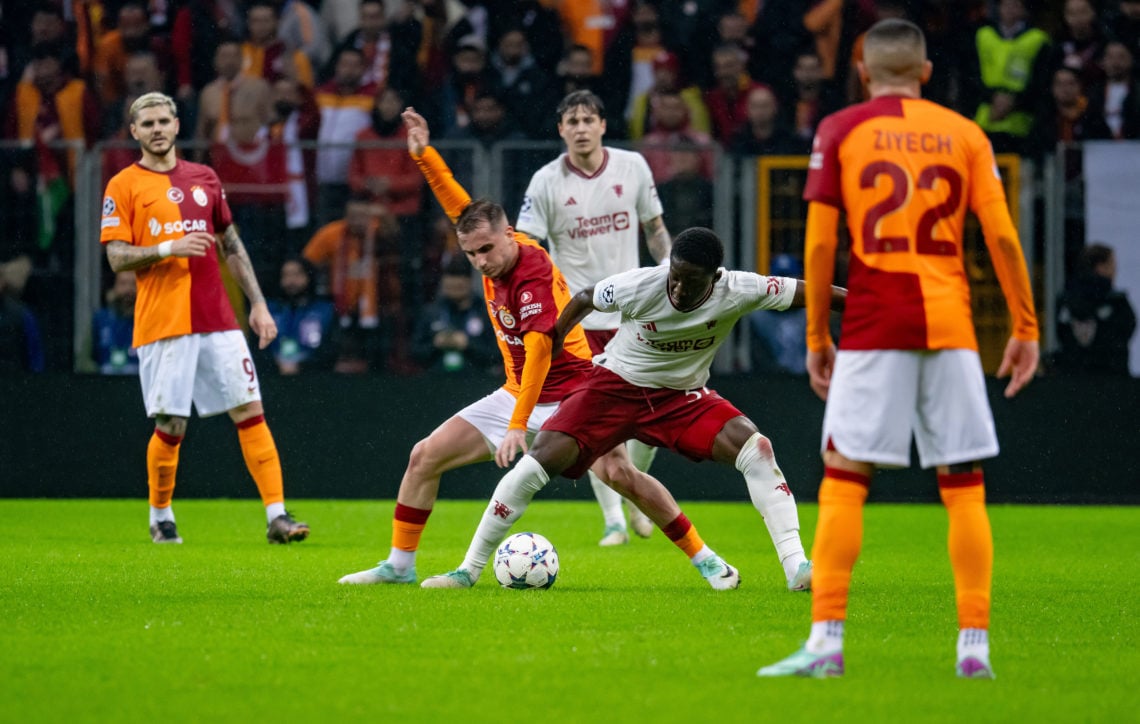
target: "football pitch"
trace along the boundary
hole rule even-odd
[[[146,533],[146,500],[0,500],[0,616],[3,620],[0,722],[292,721],[557,722],[821,722],[1107,722],[1136,721],[1140,688],[1131,679],[1140,668],[1137,508],[991,506],[996,552],[991,644],[997,681],[964,681],[954,677],[955,620],[944,511],[937,506],[869,504],[863,554],[855,570],[846,648],[847,676],[836,680],[757,679],[755,670],[797,649],[809,630],[810,595],[788,593],[762,520],[748,503],[681,503],[708,543],[742,572],[741,589],[715,593],[661,533],[614,550],[597,547],[602,520],[595,504],[544,499],[541,494],[515,529],[541,532],[557,546],[562,567],[555,586],[544,592],[500,589],[489,569],[472,591],[445,591],[406,586],[339,586],[338,576],[372,566],[388,552],[392,502],[300,500],[289,506],[314,529],[309,541],[288,547],[266,545],[261,505],[251,500],[180,500],[175,505],[184,545],[154,546]],[[444,499],[438,503],[425,532],[417,565],[420,578],[456,567],[485,504]],[[817,508],[800,506],[804,541],[810,549]]]

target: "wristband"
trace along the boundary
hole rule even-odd
[[[172,252],[173,241],[165,241],[157,245],[157,250],[160,258],[165,258],[171,256]]]

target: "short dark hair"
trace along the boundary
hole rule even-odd
[[[496,202],[486,199],[476,199],[471,202],[460,214],[455,224],[456,232],[465,234],[474,231],[481,223],[485,222],[493,228],[498,225],[506,223],[507,216],[502,206]]]
[[[556,110],[557,117],[559,122],[567,112],[575,108],[582,107],[597,114],[602,119],[606,119],[605,104],[599,96],[590,90],[578,90],[570,93],[563,98]]]
[[[717,234],[710,229],[702,227],[690,227],[677,235],[672,242],[671,258],[680,261],[696,265],[709,272],[715,272],[722,266],[724,258],[724,246]]]
[[[1109,246],[1102,243],[1094,242],[1085,247],[1081,253],[1078,262],[1078,271],[1081,276],[1093,276],[1097,267],[1112,260],[1114,256],[1114,250]]]
[[[925,37],[920,27],[909,20],[898,18],[888,18],[876,22],[867,32],[864,42],[872,44],[882,42],[889,44],[903,42],[925,49]]]

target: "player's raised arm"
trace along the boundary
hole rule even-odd
[[[430,133],[426,120],[413,108],[409,107],[401,114],[408,132],[408,144],[409,152],[427,181],[437,199],[453,224],[471,201],[470,195],[455,179],[447,164],[434,148],[429,145]]]

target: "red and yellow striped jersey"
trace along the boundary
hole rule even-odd
[[[198,231],[219,234],[231,225],[232,217],[218,178],[212,168],[180,159],[170,172],[153,171],[135,163],[115,175],[107,185],[102,209],[101,242],[121,241],[136,246],[152,246]],[[133,343],[137,347],[161,339],[181,335],[238,329],[236,319],[222,283],[215,246],[210,246],[206,256],[186,258],[169,257],[137,270],[138,288]]]
[[[963,261],[963,228],[967,206],[982,218],[986,241],[1014,317],[1016,331],[1036,334],[1036,322],[1024,260],[1008,212],[1005,195],[989,141],[977,124],[930,101],[885,95],[832,114],[821,122],[815,138],[804,199],[844,210],[851,241],[846,308],[843,318],[841,347],[845,349],[977,349],[968,282]],[[815,238],[809,229],[806,275],[810,290],[812,278],[831,281],[832,269],[812,268],[812,258],[834,260],[834,246],[813,257],[813,245],[836,243]],[[809,304],[809,346],[816,349],[826,323],[827,308]],[[986,218],[998,219],[986,229]]]

